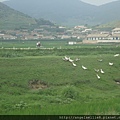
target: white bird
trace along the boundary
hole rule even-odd
[[[99,63],[100,62],[104,61],[102,59],[98,59]]]
[[[65,57],[64,59],[63,57],[62,60],[66,61]]]
[[[77,65],[76,64],[72,62],[72,64],[75,68]]]
[[[99,80],[100,78],[100,77],[97,73],[96,75]]]
[[[73,62],[75,60],[73,60],[69,58],[68,57],[69,62]]]
[[[120,54],[115,54],[114,57],[118,57],[119,55]]]
[[[82,65],[82,67],[85,71],[87,68],[86,67]]]
[[[113,80],[118,84],[120,84],[120,80]]]
[[[100,71],[102,74],[105,73],[101,68]]]
[[[120,82],[115,82],[118,84],[120,84]]]
[[[93,69],[97,72],[99,72],[99,69],[95,69],[95,68]]]
[[[81,59],[77,58],[76,57],[75,61],[79,61]]]
[[[109,65],[112,66],[113,64],[114,63],[110,63],[109,61]]]
[[[64,56],[65,60],[67,60],[68,62],[69,58],[70,57],[65,56],[65,58]]]

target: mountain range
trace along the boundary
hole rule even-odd
[[[14,9],[24,13],[34,18],[44,18],[44,19],[52,21],[54,23],[60,24],[63,25],[75,25],[82,24],[97,25],[104,24],[113,21],[120,20],[120,13],[119,15],[120,7],[120,0],[118,1],[113,2],[109,3],[99,6],[92,5],[87,3],[85,3],[79,0],[10,0],[8,1],[4,1],[3,3],[9,6]]]
[[[29,16],[21,12],[15,10],[0,2],[0,30],[3,29],[1,30],[6,29],[15,29],[26,28],[33,29],[31,28],[36,28],[41,25],[55,25],[49,21],[42,19],[36,19]]]

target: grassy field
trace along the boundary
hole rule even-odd
[[[69,39],[67,40],[60,40],[62,39],[58,40],[57,39],[55,40],[40,40],[41,43],[41,49],[44,48],[42,49],[47,48],[60,48],[62,49],[71,48],[69,49],[74,48],[72,49],[77,48],[95,48],[97,46],[101,46],[107,48],[112,48],[110,47],[114,48],[116,45],[115,43],[111,44],[99,44],[95,45],[97,44],[89,44],[91,45],[86,44],[88,45],[84,44],[68,45],[69,40],[70,41],[74,41],[79,42],[81,41]],[[35,49],[36,48],[36,44],[39,40],[0,40],[0,48],[27,48],[31,49],[29,48],[33,49],[31,48]]]
[[[120,80],[120,56],[114,58],[114,54],[119,53],[120,47],[116,47],[115,45],[79,45],[70,46],[66,45],[66,42],[54,42],[42,42],[46,48],[54,48],[52,49],[28,49],[24,50],[20,49],[4,49],[5,47],[0,49],[0,95],[1,93],[0,102],[0,114],[3,115],[64,115],[120,115],[120,85],[113,80]],[[81,60],[73,62],[78,66],[74,67],[70,62],[61,60],[65,55],[69,57],[74,60],[78,58]],[[15,47],[19,48],[25,46],[23,47],[29,48],[27,47],[33,48],[35,42],[31,42],[27,45],[23,45],[16,42]],[[13,43],[7,42],[3,42],[0,44],[8,46],[5,48],[12,48]],[[99,72],[95,73],[94,68],[98,69],[102,69],[105,73],[103,74]],[[83,71],[82,65],[86,66],[88,69]],[[108,62],[114,62],[113,66],[109,66]],[[99,80],[96,75],[97,74],[101,77]],[[102,59],[102,62],[98,61],[98,60]],[[98,48],[97,46],[102,46]],[[61,46],[61,49],[58,47]]]

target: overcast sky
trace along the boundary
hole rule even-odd
[[[119,1],[117,0],[81,0],[81,1],[89,3],[95,5],[100,5],[111,2],[115,1]]]
[[[0,0],[0,2],[6,1],[4,0]]]
[[[89,3],[95,5],[100,5],[111,2],[116,1],[118,0],[81,0],[81,1]],[[0,2],[4,1],[6,0],[0,0]]]
[[[0,0],[1,3],[2,0]]]

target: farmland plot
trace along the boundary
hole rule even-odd
[[[81,48],[58,49],[46,50],[41,49],[35,50],[14,50],[0,49],[0,91],[1,95],[0,100],[0,113],[6,115],[14,115],[18,114],[23,115],[50,115],[48,114],[55,115],[83,115],[81,114],[88,115],[94,114],[111,115],[115,114],[118,115],[120,114],[120,102],[119,104],[120,98],[120,86],[119,82],[120,78],[120,56],[114,57],[115,54],[119,53],[120,48],[112,47],[108,47],[98,48],[85,46]],[[64,56],[70,57],[76,65],[75,67],[71,62],[63,60]],[[82,65],[88,68],[85,71],[82,67]],[[76,61],[76,57],[80,59],[79,61]],[[97,74],[100,76],[100,79],[97,78]],[[109,62],[113,63],[113,65],[109,65]],[[95,70],[96,68],[100,70],[97,72]],[[105,72],[101,73],[100,69],[101,69]]]

